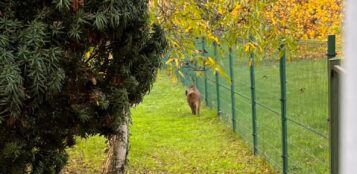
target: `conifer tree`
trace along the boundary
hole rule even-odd
[[[160,55],[166,46],[166,40],[160,27],[154,24],[150,25],[148,19],[148,13],[147,0],[54,0],[50,1],[38,0],[1,0],[0,5],[0,173],[58,173],[66,163],[67,157],[64,149],[75,144],[75,136],[86,137],[90,135],[99,134],[109,137],[118,133],[120,126],[128,119],[130,107],[141,102],[143,97],[149,90],[156,77],[157,70],[161,64]]]

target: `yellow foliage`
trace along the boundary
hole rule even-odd
[[[89,49],[85,54],[85,59],[88,59],[93,51],[94,49],[94,47],[90,47]]]
[[[244,51],[246,52],[250,52],[254,50],[255,48],[256,50],[256,46],[252,43],[248,42],[250,43],[247,43],[244,47]]]
[[[210,34],[209,32],[207,37],[209,37],[207,38],[214,41],[218,44],[220,44],[219,39],[210,32]]]
[[[173,61],[175,60],[172,58],[171,58],[169,59],[165,62],[165,64],[169,64]]]
[[[339,35],[342,24],[343,14],[342,12],[343,8],[342,4],[343,0],[305,0],[301,1],[293,0],[278,0],[269,6],[265,11],[265,16],[282,33],[285,28],[289,29],[294,28],[295,31],[293,33],[295,38],[300,39],[326,39],[328,34],[335,34]]]
[[[201,62],[202,57],[196,56],[201,54],[196,52],[197,48],[196,37],[206,37],[207,44],[214,42],[218,44],[224,41],[224,45],[234,47],[238,39],[246,40],[252,36],[255,40],[245,44],[243,48],[239,48],[249,53],[254,52],[258,54],[268,49],[276,50],[284,38],[287,47],[294,45],[296,40],[303,39],[326,39],[328,34],[333,34],[340,35],[343,16],[343,0],[275,0],[271,1],[253,0],[211,0],[207,1],[187,0],[150,0],[150,9],[155,23],[159,23],[163,27],[170,46],[170,58],[167,63],[174,61],[177,66],[180,66],[181,60],[188,56]],[[206,65],[215,71],[224,74],[224,72],[218,63],[211,58],[206,58]],[[222,48],[217,51],[222,54]]]
[[[214,66],[216,64],[215,60],[211,57],[207,57],[207,59],[205,63],[206,65],[210,66]]]
[[[241,7],[241,5],[239,4],[237,4],[234,9],[233,9],[231,13],[233,17],[237,17],[240,9]]]

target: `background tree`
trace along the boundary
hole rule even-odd
[[[342,27],[343,15],[342,11],[343,9],[343,0],[321,0],[317,1],[311,0],[278,0],[274,2],[274,5],[264,12],[265,16],[269,19],[272,24],[277,25],[285,26],[292,22],[296,27],[296,32],[293,33],[294,37],[298,39],[313,39],[324,40],[328,34],[335,34],[339,36],[341,32]]]
[[[199,0],[178,0],[174,1],[166,0],[151,0],[152,19],[162,25],[166,32],[169,43],[170,51],[170,55],[168,63],[173,62],[177,62],[173,65],[180,67],[182,59],[187,58],[199,60],[217,71],[222,71],[218,63],[209,58],[203,58],[198,52],[193,42],[196,37],[205,37],[207,42],[214,42],[242,50],[239,52],[255,53],[257,60],[272,56],[264,56],[261,54],[275,53],[283,42],[288,49],[296,49],[297,41],[301,39],[325,39],[327,35],[332,33],[338,35],[341,28],[342,14],[342,0],[324,0],[320,1],[308,0],[214,0],[207,1]],[[237,47],[237,39],[246,40]],[[251,35],[255,39],[249,39]]]
[[[5,0],[0,2],[0,173],[58,173],[65,164],[67,157],[64,149],[75,144],[75,136],[85,137],[98,133],[110,138],[114,135],[122,135],[121,129],[128,123],[130,115],[129,107],[142,101],[143,96],[148,92],[155,79],[157,70],[161,63],[160,55],[165,47],[166,43],[163,32],[158,25],[148,23],[147,0],[106,0],[102,1],[90,0],[55,0],[51,1],[31,0]]]
[[[172,61],[176,62],[176,66],[180,66],[180,62],[185,58],[194,59],[198,59],[199,64],[208,66],[223,75],[225,74],[219,64],[210,57],[206,58],[197,53],[203,50],[197,50],[193,41],[198,37],[205,37],[209,44],[213,42],[235,48],[241,49],[249,53],[262,54],[265,47],[269,47],[277,49],[284,39],[286,43],[290,44],[294,42],[287,33],[279,33],[275,30],[275,26],[271,25],[264,15],[264,10],[272,6],[272,2],[268,1],[254,0],[215,0],[211,1],[191,0],[187,1],[181,0],[176,1],[162,0],[152,0],[151,7],[153,13],[152,18],[163,26],[168,38],[170,50],[170,57],[168,62]],[[243,47],[236,47],[238,39],[245,40]],[[255,40],[250,40],[252,35]]]

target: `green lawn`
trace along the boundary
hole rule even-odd
[[[78,138],[77,143],[74,147],[67,149],[67,151],[69,155],[69,160],[67,165],[65,169],[64,170],[63,174],[92,174],[101,173],[102,169],[101,167],[106,157],[105,151],[106,147],[105,140],[103,137],[99,136],[92,136],[94,137],[90,137],[87,139],[82,139]]]
[[[273,173],[269,166],[260,158],[253,156],[249,148],[242,142],[238,136],[222,123],[220,119],[216,117],[216,112],[203,107],[200,117],[191,115],[190,110],[185,100],[184,89],[181,85],[173,85],[165,75],[161,74],[158,79],[149,95],[145,97],[144,102],[132,110],[132,121],[130,142],[129,163],[128,173],[243,173]],[[104,151],[105,147],[104,139],[100,137],[93,137],[86,140],[79,140],[77,145],[73,148],[68,150],[70,157],[67,173],[98,173],[105,157]]]

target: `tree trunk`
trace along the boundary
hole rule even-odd
[[[125,120],[123,124],[119,127],[119,133],[116,135],[111,136],[108,140],[108,156],[103,169],[103,174],[123,174],[125,171],[126,164],[127,160],[129,140],[129,128],[128,130],[129,122],[129,114],[126,114]]]

